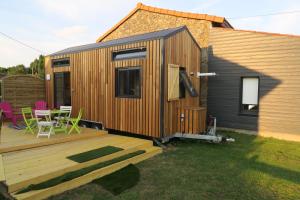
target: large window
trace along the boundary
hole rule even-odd
[[[143,48],[139,48],[123,50],[114,52],[112,54],[112,59],[115,60],[131,59],[136,58],[145,58],[146,56],[146,49],[144,46]]]
[[[141,71],[140,67],[131,67],[129,68],[116,68],[116,76],[115,80],[116,90],[116,97],[127,98],[140,98],[141,96]]]
[[[63,58],[61,59],[56,59],[52,60],[52,67],[58,67],[69,66],[70,64],[70,59],[68,58]]]
[[[241,80],[241,108],[240,110],[242,114],[251,114],[256,115],[258,114],[259,100],[259,78],[257,77],[242,77]]]

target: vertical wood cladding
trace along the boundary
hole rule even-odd
[[[167,102],[167,74],[168,64],[176,64],[185,68],[188,74],[192,71],[195,75],[200,70],[201,56],[201,50],[186,30],[184,30],[173,35],[166,39],[157,39],[90,50],[58,56],[46,57],[46,74],[51,74],[51,80],[46,81],[47,93],[46,91],[48,104],[54,107],[53,96],[53,72],[71,71],[71,85],[72,91],[71,100],[73,108],[73,114],[77,114],[80,108],[84,109],[83,119],[102,122],[106,128],[118,130],[158,138],[163,135],[167,136],[180,131],[179,118],[178,109],[182,106],[188,106],[199,107],[199,97],[193,98],[186,94],[186,98],[174,101]],[[141,98],[121,98],[115,97],[115,72],[116,68],[141,67]],[[140,48],[145,46],[148,52],[145,58],[120,60],[112,61],[112,52],[127,49]],[[64,57],[70,57],[70,67],[51,68],[51,59],[63,58]],[[194,114],[198,126],[205,127],[206,117],[201,117],[206,110]],[[195,77],[191,77],[193,83],[198,93],[200,93],[200,79]],[[161,105],[161,75],[164,76],[164,98]],[[164,124],[163,134],[161,134],[160,123],[161,110],[164,111]],[[161,57],[165,53],[165,60]]]
[[[47,99],[50,105],[54,106],[53,97],[53,73],[64,71],[71,71],[71,84],[72,92],[71,99],[73,108],[72,110],[74,114],[77,114],[80,108],[84,108],[84,113],[83,118],[89,120],[101,122],[108,128],[123,131],[155,137],[159,137],[159,108],[160,104],[159,99],[159,89],[160,85],[159,81],[160,49],[160,40],[151,40],[129,44],[97,49],[64,55],[51,57],[53,59],[64,57],[70,57],[70,67],[56,68],[51,68],[51,62],[48,56],[46,60],[46,72],[51,74],[51,81],[47,81]],[[141,98],[115,98],[115,69],[121,67],[141,67],[141,81]],[[112,52],[125,49],[137,48],[136,47],[147,47],[147,56],[143,59],[133,59],[112,61]]]
[[[281,138],[287,138],[289,134],[293,135],[300,136],[300,54],[300,37],[252,32],[246,31],[238,31],[219,28],[212,28],[209,41],[210,46],[209,65],[209,71],[218,73],[218,76],[209,79],[208,108],[209,113],[217,117],[219,126],[244,129],[257,130],[259,134],[277,137],[279,134]],[[242,76],[258,76],[260,80],[259,93],[259,112],[258,117],[241,115],[239,113],[240,89],[240,81]]]
[[[197,45],[189,35],[187,31],[183,31],[165,40],[165,58],[164,63],[165,69],[165,91],[169,90],[167,81],[168,75],[168,64],[174,64],[184,68],[188,74],[198,94],[200,93],[200,79],[196,77],[196,73],[200,71],[201,59],[201,53],[200,49]],[[180,117],[179,108],[187,106],[199,107],[199,97],[190,97],[186,90],[186,97],[182,99],[172,101],[168,101],[168,94],[169,93],[165,92],[164,121],[164,133],[166,137],[180,131],[180,123],[179,119]],[[204,117],[199,124],[206,121],[206,117]],[[189,75],[193,71],[194,77]],[[188,117],[188,113],[187,115],[184,117]]]

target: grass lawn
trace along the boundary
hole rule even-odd
[[[266,200],[279,199],[300,199],[300,143],[283,141],[274,139],[258,137],[228,132],[224,132],[223,135],[230,135],[236,139],[236,143],[222,144],[212,144],[189,140],[174,141],[168,144],[168,149],[161,154],[134,166],[132,165],[111,175],[104,177],[86,185],[51,198],[50,199],[72,200],[119,199],[197,199],[219,199],[223,200],[228,199],[239,199],[243,200],[252,199]]]

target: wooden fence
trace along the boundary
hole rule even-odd
[[[38,100],[45,100],[45,84],[44,80],[41,79],[30,75],[16,75],[12,76],[7,76],[1,79],[1,101],[5,101],[9,102],[12,106],[12,107],[17,109],[22,107],[26,107],[28,106],[33,107],[35,102]]]

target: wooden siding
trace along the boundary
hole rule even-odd
[[[130,44],[98,49],[65,55],[46,58],[46,73],[51,74],[51,80],[46,82],[47,88],[47,100],[53,108],[53,72],[64,71],[71,71],[71,85],[72,91],[71,100],[73,108],[73,114],[77,114],[80,108],[84,108],[84,113],[83,118],[89,120],[102,122],[106,128],[129,132],[154,137],[160,137],[159,126],[159,112],[160,104],[159,100],[160,78],[160,61],[161,57],[160,44],[160,40],[152,40]],[[135,67],[140,65],[142,74],[141,79],[141,98],[115,98],[115,69],[119,67]],[[147,47],[147,57],[142,59],[133,59],[116,61],[112,61],[112,52],[123,49],[135,48],[136,47]],[[70,67],[56,68],[51,68],[51,59],[61,58],[62,57],[70,57]]]
[[[300,136],[300,67],[300,37],[294,37],[283,35],[277,35],[244,31],[237,31],[219,28],[212,28],[209,41],[210,45],[209,66],[209,71],[218,73],[218,77],[209,78],[208,109],[209,113],[217,117],[218,125],[225,127],[256,130],[259,134],[283,138],[294,138],[289,135]],[[240,80],[242,76],[257,76],[260,78],[259,95],[259,112],[258,117],[241,115],[239,113],[240,89]]]
[[[33,76],[25,75],[17,75],[15,76],[8,76],[2,79],[2,100],[5,101],[9,102],[12,106],[14,108],[18,109],[24,107],[34,107],[34,103],[39,100],[45,100],[45,85],[44,80],[41,79]]]
[[[182,107],[187,106],[199,107],[199,97],[190,97],[186,90],[186,97],[181,99],[172,101],[168,101],[168,81],[168,64],[174,64],[179,66],[185,68],[188,75],[192,72],[195,74],[200,71],[201,59],[201,53],[200,49],[197,44],[189,35],[188,31],[183,31],[165,40],[165,58],[164,62],[165,70],[165,90],[164,94],[165,98],[164,119],[164,135],[169,136],[177,132],[180,132],[180,113],[178,113],[178,108]],[[189,76],[198,94],[200,94],[200,79],[195,76]],[[206,121],[206,117],[202,120]]]
[[[177,117],[178,115],[177,122],[178,120],[177,124],[179,132],[183,133],[196,134],[197,134],[205,132],[206,128],[206,108],[200,107],[192,107],[188,106],[186,107],[181,107],[177,108]],[[180,116],[183,114],[183,117]]]

